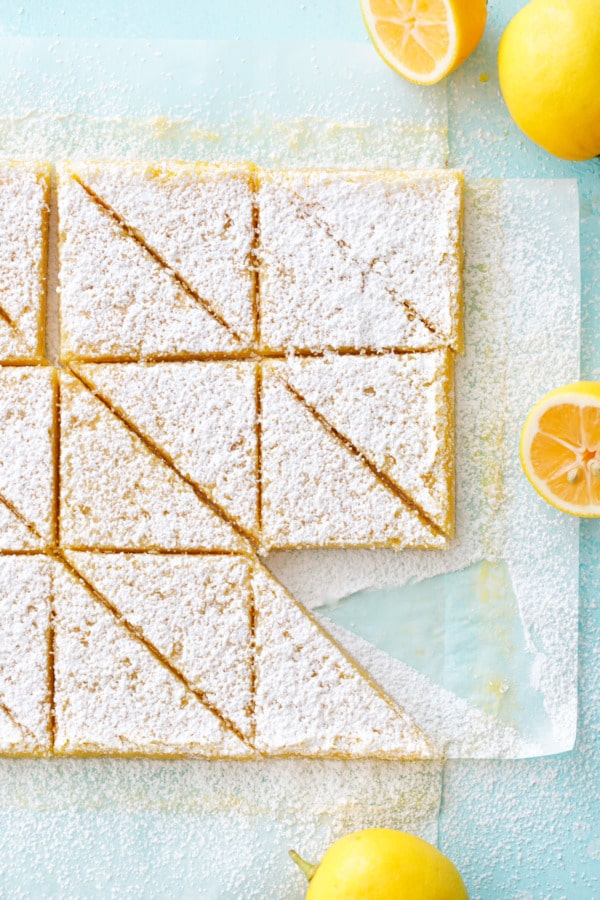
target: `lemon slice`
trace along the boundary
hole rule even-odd
[[[579,382],[556,389],[545,396],[531,409],[522,432],[520,454],[524,471],[531,484],[547,502],[564,512],[577,516],[600,517],[600,382]]]
[[[486,22],[486,0],[361,0],[362,12],[369,35],[376,49],[385,62],[397,72],[409,80],[420,84],[434,84],[459,66],[471,53],[480,41]]]

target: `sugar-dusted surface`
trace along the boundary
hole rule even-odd
[[[322,359],[292,358],[281,372],[291,386],[338,431],[344,435],[382,473],[404,492],[447,534],[452,534],[453,465],[454,451],[452,382],[453,354],[448,349],[423,353],[366,357],[329,355]]]
[[[419,517],[416,511],[395,494],[357,457],[289,390],[284,377],[284,364],[270,363],[264,365],[262,392],[262,451],[263,542],[267,548],[363,546],[427,547],[444,546],[445,539]]]
[[[172,42],[69,40],[18,43],[2,37],[2,70],[6,91],[0,127],[0,145],[9,156],[85,160],[205,160],[238,162],[251,159],[265,166],[369,167],[395,169],[445,167],[448,155],[446,84],[419,89],[383,67],[367,42],[349,44],[340,40],[312,42],[319,29],[312,31],[311,42],[266,42],[258,31],[259,42],[239,41],[248,32],[243,25],[228,41],[179,40]],[[125,33],[119,27],[110,33]]]
[[[47,235],[49,180],[49,165],[41,162],[17,162],[5,160],[0,162],[0,360],[35,362],[44,356],[44,317],[46,281]]]
[[[168,454],[180,471],[187,475],[246,530],[257,532],[257,505],[256,364],[249,362],[205,362],[191,361],[186,363],[160,363],[149,365],[81,365],[76,369],[117,409],[130,420],[155,444]]]
[[[458,696],[408,665],[343,627],[324,619],[324,625],[332,635],[377,681],[391,698],[424,730],[440,754],[446,759],[473,759],[530,757],[539,755],[542,751],[541,746],[524,738],[517,729],[505,724],[491,714],[487,714],[475,705]]]
[[[43,543],[20,518],[17,517],[13,511],[0,500],[0,523],[1,549],[9,552],[12,550],[28,550],[41,549]]]
[[[471,182],[465,194],[465,242],[466,352],[456,363],[456,424],[457,536],[445,553],[335,552],[311,554],[310,563],[299,553],[271,555],[269,565],[299,599],[313,606],[365,589],[400,585],[454,572],[480,560],[505,560],[517,601],[505,628],[516,629],[523,647],[523,677],[544,714],[529,710],[535,744],[547,754],[572,749],[577,723],[577,684],[578,522],[548,507],[525,482],[518,456],[518,435],[530,407],[548,390],[579,378],[579,341],[576,323],[579,310],[577,196],[574,183],[518,180]],[[469,699],[472,682],[465,660],[468,643],[441,644],[439,663],[446,671],[456,663],[464,666],[463,697]],[[479,597],[463,596],[473,622],[480,623]],[[487,631],[491,648],[498,647],[498,625]],[[425,598],[441,588],[434,579],[423,588]],[[497,679],[511,699],[511,679]],[[417,616],[406,620],[418,631]],[[493,680],[495,666],[492,659],[490,671]],[[362,602],[371,603],[367,591]]]
[[[237,550],[245,548],[245,542],[168,464],[158,457],[109,409],[74,377],[61,374],[61,473],[60,528],[61,543],[69,547],[120,549],[176,549]]]
[[[202,163],[173,163],[159,165],[135,163],[76,164],[74,168],[78,178],[114,209],[142,238],[189,286],[215,310],[245,344],[252,342],[254,335],[254,301],[255,279],[252,251],[254,240],[254,199],[253,168],[248,165],[213,165]]]
[[[119,612],[122,617],[151,643],[186,680],[189,685],[202,693],[213,706],[247,737],[252,728],[252,676],[251,591],[248,559],[237,557],[173,555],[67,553],[68,559]]]
[[[460,349],[461,255],[460,248],[462,177],[459,173],[313,172],[260,172],[258,199],[260,211],[260,323],[262,344],[271,349],[294,348],[421,349],[448,345]]]
[[[61,564],[57,564],[53,573],[53,590],[55,641],[55,708],[56,728],[55,751],[64,754],[98,753],[120,755],[180,756],[184,755],[245,757],[249,754],[245,745],[191,692],[77,579]]]
[[[299,599],[313,606],[362,590],[408,583],[456,571],[480,560],[504,560],[510,573],[517,601],[514,624],[523,638],[529,679],[547,714],[535,739],[548,752],[571,749],[576,734],[576,695],[577,522],[544,505],[524,479],[518,456],[518,435],[529,409],[547,390],[578,379],[579,337],[572,321],[577,321],[579,304],[577,216],[577,196],[573,182],[486,181],[470,182],[465,195],[465,240],[466,352],[456,363],[456,426],[457,536],[445,553],[348,553],[340,551],[311,553],[310,563],[299,553],[271,555],[269,565]],[[451,667],[453,653],[463,655],[464,649],[459,643],[439,663]],[[475,621],[479,618],[476,598],[466,598]]]
[[[51,740],[50,717],[50,677],[49,673],[51,573],[51,562],[42,556],[1,556],[0,561],[0,754],[39,755],[49,751]]]
[[[54,467],[54,432],[55,375],[50,367],[0,367],[0,550],[38,549],[53,539]]]
[[[573,325],[579,315],[577,196],[573,182],[507,181],[470,183],[465,196],[465,239],[466,353],[456,361],[456,454],[457,506],[456,538],[445,553],[331,552],[279,554],[269,557],[269,565],[298,598],[314,606],[361,590],[403,584],[453,572],[480,560],[505,560],[517,598],[506,626],[517,630],[526,664],[523,671],[532,697],[544,712],[534,741],[546,754],[572,749],[577,721],[577,522],[548,507],[524,481],[518,456],[518,435],[529,409],[547,390],[577,379],[579,370],[579,337]],[[439,665],[448,672],[455,664],[469,674],[463,642],[440,643]],[[474,623],[483,620],[478,607],[486,595],[465,594],[462,599]],[[485,625],[489,646],[496,649],[501,641],[496,622]],[[418,615],[406,618],[418,639],[429,646],[429,633],[420,630]],[[498,681],[510,702],[512,681],[498,675]],[[379,625],[383,633],[398,625],[392,614]],[[433,579],[423,595],[447,588]],[[469,700],[469,684],[465,676],[462,696]],[[368,605],[372,598],[365,592],[361,600]],[[529,719],[537,717],[532,703]],[[491,682],[496,667],[490,663]]]
[[[119,893],[138,898],[159,894],[209,896],[234,900],[261,900],[270,895],[282,900],[297,900],[305,894],[306,880],[289,861],[288,850],[296,846],[308,859],[317,859],[339,835],[365,827],[391,827],[409,831],[435,843],[441,788],[441,764],[428,762],[329,760],[204,761],[200,760],[85,760],[58,759],[40,762],[0,760],[3,787],[0,818],[1,875],[5,882],[19,884],[22,891],[34,896],[44,892],[49,865],[62,894],[89,893],[93,898],[105,896],[118,884]]]
[[[59,228],[61,357],[65,360],[77,358],[106,359],[125,357],[143,358],[157,354],[185,354],[238,348],[239,344],[227,328],[212,316],[201,302],[187,291],[169,268],[158,260],[115,220],[103,206],[87,193],[67,165],[59,168]]]
[[[23,745],[24,741],[24,734],[20,726],[16,722],[15,718],[0,705],[0,745],[3,754],[10,754]]]
[[[401,759],[424,759],[432,757],[433,748],[415,723],[381,693],[303,609],[263,567],[257,565],[253,577],[256,611],[256,694],[257,748],[274,755],[341,756],[350,758],[368,756]]]

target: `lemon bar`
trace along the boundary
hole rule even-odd
[[[263,366],[262,401],[262,542],[265,550],[328,547],[384,547],[439,548],[445,545],[446,539],[442,532],[416,505],[413,501],[367,463],[343,434],[337,431],[286,379],[286,363],[270,361]]]
[[[459,351],[461,344],[461,244],[462,174],[451,171],[408,172],[314,171],[261,172],[259,176],[260,246],[260,326],[262,345],[269,350],[301,349],[418,350],[447,346]]]
[[[254,197],[252,169],[242,166],[213,166],[198,164],[171,164],[166,168],[129,163],[96,165],[83,163],[61,165],[58,176],[61,337],[61,356],[64,360],[142,358],[169,354],[182,358],[195,354],[239,350],[252,342],[255,328]]]
[[[48,164],[40,162],[5,161],[0,162],[0,361],[19,362],[38,362],[43,358],[45,347],[45,307],[50,177]]]
[[[103,364],[81,364],[75,368],[119,413],[134,423],[149,440],[173,461],[174,465],[197,485],[244,530],[258,538],[257,429],[256,362],[189,361],[185,363],[160,363],[141,365]]]
[[[172,667],[183,675],[188,685],[199,692],[220,716],[233,724],[239,734],[249,738],[253,729],[252,618],[252,599],[249,563],[245,557],[210,555],[176,555],[122,554],[66,552],[67,558],[101,594],[107,598],[121,617],[159,651]]]
[[[246,549],[247,543],[230,522],[209,504],[204,497],[122,419],[78,379],[63,372],[60,387],[60,539],[63,546],[82,549],[209,550],[233,551]]]
[[[32,366],[2,366],[0,370],[0,550],[30,550],[41,549],[54,538],[54,501],[55,479],[54,469],[55,373],[50,367]]]
[[[168,668],[149,649],[81,580],[75,570],[70,571],[58,563],[54,575],[54,614],[55,752],[62,755],[76,755],[246,757],[251,753],[243,742]]]
[[[50,659],[51,637],[50,626],[51,562],[43,556],[1,556],[0,561],[0,755],[45,755],[51,749],[51,721],[50,698],[51,690]]]
[[[453,353],[448,348],[426,353],[389,354],[374,357],[329,355],[320,359],[295,358],[282,368],[287,383],[370,463],[377,472],[404,494],[448,537],[453,534]]]
[[[429,759],[433,753],[430,742],[416,723],[393,703],[373,681],[342,650],[303,607],[293,599],[263,566],[257,564],[254,572],[256,640],[256,747],[270,755],[350,758],[377,757],[392,759]]]

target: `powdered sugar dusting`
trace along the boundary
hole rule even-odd
[[[131,355],[143,358],[156,353],[187,353],[233,349],[239,344],[228,329],[214,319],[198,301],[189,295],[166,267],[162,265],[116,223],[102,206],[94,200],[72,176],[70,170],[64,168],[59,171],[60,287],[61,357],[65,360],[72,358],[107,358]]]
[[[56,564],[53,574],[53,604],[55,616],[55,639],[54,652],[56,733],[54,751],[63,754],[107,753],[119,755],[248,757],[248,749],[213,713],[142,646],[88,590],[85,586],[61,565]]]
[[[251,587],[247,559],[227,556],[167,556],[79,553],[66,553],[76,567],[114,606],[125,620],[147,638],[176,669],[246,736],[250,736],[253,725],[251,718],[253,704],[252,683]]]
[[[56,877],[65,893],[88,888],[105,894],[118,885],[120,892],[134,896],[171,891],[176,895],[211,893],[215,896],[259,900],[271,894],[283,900],[296,900],[304,894],[306,881],[289,860],[288,850],[294,846],[308,859],[318,861],[328,845],[340,835],[362,827],[393,827],[409,831],[435,843],[441,788],[441,766],[436,763],[403,763],[395,761],[275,760],[256,762],[181,760],[75,760],[59,759],[50,761],[0,760],[3,788],[0,827],[1,874],[10,882],[24,884],[20,868],[25,863],[33,890],[43,888],[36,859],[53,860],[57,866]],[[138,841],[146,848],[141,856]]]
[[[456,538],[445,552],[317,551],[307,557],[300,553],[272,554],[267,562],[293,593],[313,607],[363,589],[397,585],[461,569],[481,559],[504,559],[508,564],[520,608],[527,650],[535,656],[536,688],[543,693],[545,707],[553,724],[553,732],[546,735],[546,752],[571,749],[576,734],[577,522],[560,515],[539,499],[525,481],[518,458],[518,436],[528,410],[546,390],[577,379],[579,370],[578,318],[579,314],[577,196],[571,182],[514,182],[471,182],[466,194],[465,233],[466,352],[456,363]]]
[[[328,355],[323,359],[292,358],[282,370],[283,377],[319,412],[383,473],[408,495],[447,534],[452,532],[453,456],[452,376],[454,361],[450,350],[425,353],[365,357]]]
[[[381,756],[393,758],[428,758],[434,752],[426,737],[409,717],[375,689],[283,589],[260,566],[254,572],[256,615],[257,676],[256,687],[257,747],[274,754],[365,756]],[[285,685],[294,685],[293,690],[286,689]]]
[[[262,463],[263,511],[263,542],[268,548],[303,546],[311,547],[362,546],[430,547],[443,546],[445,539],[419,518],[413,509],[381,483],[370,470],[332,435],[288,388],[285,381],[285,364],[271,363],[264,367],[263,390],[263,459]]]
[[[167,452],[181,472],[188,476],[244,528],[255,534],[258,526],[257,446],[255,392],[256,362],[205,362],[189,361],[184,363],[160,363],[149,365],[81,365],[77,368],[102,394],[111,404],[134,422],[152,442]]]
[[[47,163],[1,161],[0,166],[0,224],[3,232],[0,248],[0,360],[38,361],[42,358],[44,343],[44,308],[49,179],[49,167]]]
[[[0,367],[0,522],[4,521],[4,527],[0,527],[0,550],[34,549],[53,539],[54,465],[53,434],[54,412],[54,373],[50,367]]]
[[[246,165],[167,164],[157,165],[101,163],[76,165],[77,176],[104,200],[158,252],[172,270],[176,272],[201,296],[207,298],[245,343],[252,342],[254,327],[253,301],[254,279],[250,258],[253,240],[253,167]]]
[[[193,489],[162,460],[152,453],[124,423],[76,379],[63,373],[61,377],[61,492],[60,521],[61,541],[64,546],[115,549],[181,549],[238,550],[246,548],[245,542],[227,522],[196,496]]]
[[[330,632],[378,681],[389,695],[419,723],[446,759],[511,758],[536,756],[544,752],[542,747],[523,738],[516,729],[507,726],[435,683],[412,668],[337,625],[327,621],[326,626]]]
[[[19,754],[42,754],[49,750],[51,741],[50,726],[50,680],[48,658],[50,615],[50,593],[51,562],[43,557],[10,557],[0,556],[0,753]]]
[[[289,346],[319,348],[337,347],[418,349],[448,345],[460,347],[460,228],[462,177],[457,173],[427,173],[307,172],[261,172],[259,194],[261,241],[261,339],[268,348]]]

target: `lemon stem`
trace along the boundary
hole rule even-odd
[[[301,858],[297,852],[293,850],[289,850],[289,855],[294,862],[302,871],[305,875],[308,881],[310,882],[314,876],[318,868],[318,865],[313,865]]]

